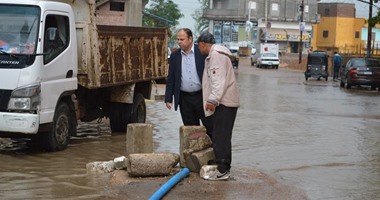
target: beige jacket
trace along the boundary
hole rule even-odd
[[[208,56],[205,61],[205,66],[202,79],[203,103],[204,105],[205,115],[209,116],[213,114],[213,112],[205,110],[205,106],[207,102],[211,102],[217,105],[221,104],[227,107],[240,107],[240,102],[238,89],[237,87],[235,75],[231,61],[229,57],[231,53],[227,48],[219,45],[214,44],[211,48],[210,52]]]

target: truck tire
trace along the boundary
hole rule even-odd
[[[144,96],[141,94],[139,93],[135,95],[133,104],[131,122],[134,123],[145,123],[146,119],[146,106]]]
[[[110,108],[109,121],[110,119],[110,127],[112,132],[119,132],[126,133],[127,124],[131,121],[132,105],[133,104],[114,102],[112,102]]]
[[[139,93],[134,96],[134,99],[133,104],[122,103],[114,102],[111,103],[111,111],[109,116],[110,122],[111,131],[114,133],[115,132],[119,132],[126,133],[128,123],[145,123],[146,119],[146,109],[145,100],[142,94]]]
[[[71,116],[69,107],[66,103],[62,102],[58,106],[55,112],[52,124],[51,129],[50,131],[41,133],[42,144],[42,148],[46,150],[51,152],[56,151],[60,151],[66,149],[68,145],[70,138],[70,136],[76,127],[73,124]]]

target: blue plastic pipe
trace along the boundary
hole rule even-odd
[[[188,176],[190,172],[191,171],[187,168],[183,168],[182,170],[170,179],[158,190],[148,199],[151,200],[159,200],[173,187],[180,181],[184,178]]]

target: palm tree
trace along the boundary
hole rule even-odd
[[[209,20],[202,17],[203,13],[203,10],[208,8],[208,5],[209,1],[207,0],[198,0],[201,4],[202,6],[193,13],[192,16],[195,21],[195,35],[199,35],[201,33],[205,31],[208,31],[209,25]]]

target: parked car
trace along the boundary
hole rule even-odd
[[[239,63],[239,47],[237,46],[231,46],[229,49],[232,55],[230,56],[232,64],[235,69],[238,69]]]
[[[280,65],[280,60],[278,56],[274,53],[261,53],[257,58],[257,66],[258,68],[269,67],[276,69],[278,69],[279,63]]]
[[[306,80],[311,77],[317,78],[317,80],[320,80],[320,78],[324,78],[327,82],[329,76],[328,71],[328,61],[329,55],[324,51],[314,51],[309,53],[307,59],[306,70],[304,74]]]
[[[345,66],[341,67],[340,72],[340,87],[344,87],[349,89],[353,86],[357,86],[364,85],[371,86],[371,89],[374,90],[380,87],[380,64],[378,60],[373,58],[352,58],[348,60]]]

